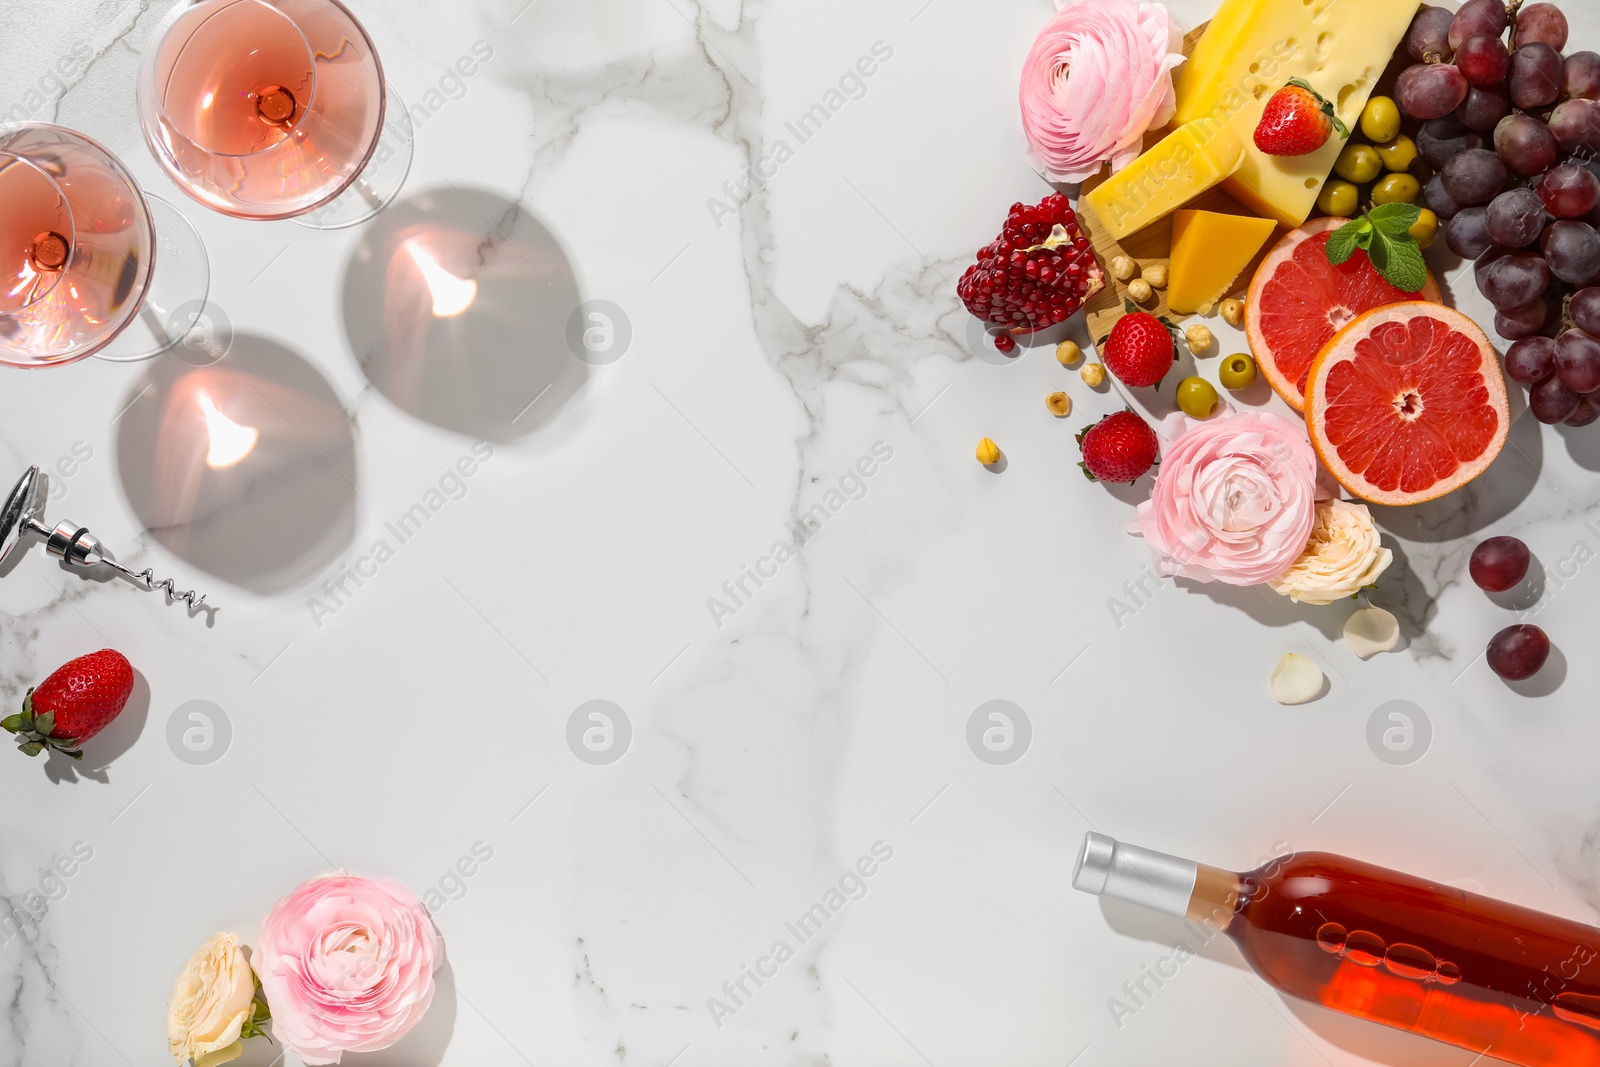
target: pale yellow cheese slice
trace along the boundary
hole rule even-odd
[[[1083,196],[1082,202],[1089,206],[1106,231],[1119,241],[1171,212],[1221,182],[1238,169],[1245,155],[1244,146],[1229,124],[1204,118],[1181,126],[1125,167]]]
[[[1406,0],[1224,0],[1189,60],[1176,71],[1178,106],[1175,122],[1187,123],[1206,118],[1229,124],[1245,147],[1240,167],[1225,183],[1225,189],[1250,210],[1293,228],[1305,222],[1345,142],[1335,134],[1320,151],[1302,156],[1274,157],[1261,152],[1252,141],[1267,101],[1292,78],[1301,78],[1334,104],[1339,117],[1351,130],[1356,128],[1363,108],[1417,13],[1417,5]]]

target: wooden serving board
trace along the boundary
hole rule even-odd
[[[1118,242],[1102,226],[1092,211],[1086,208],[1079,212],[1079,221],[1107,271],[1107,287],[1083,306],[1091,338],[1097,342],[1108,334],[1115,322],[1126,313],[1127,285],[1111,276],[1109,266],[1113,258],[1123,254],[1134,260],[1140,269],[1155,265],[1170,266],[1172,219],[1168,216]],[[1219,187],[1209,190],[1184,206],[1227,214],[1248,215],[1253,214]],[[1247,290],[1256,268],[1281,236],[1281,227],[1240,275],[1230,295],[1241,295]],[[1142,310],[1179,322],[1191,316],[1173,313],[1168,306],[1165,288],[1156,290],[1152,300],[1138,306]],[[1183,43],[1184,56],[1190,56],[1209,23],[1188,32]],[[1146,150],[1172,131],[1170,126],[1145,134]],[[1103,173],[1082,183],[1080,198],[1108,178],[1110,173]]]

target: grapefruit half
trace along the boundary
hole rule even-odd
[[[1307,378],[1307,427],[1314,447],[1327,470],[1353,495],[1381,505],[1411,505],[1440,497],[1475,479],[1493,462],[1506,442],[1510,423],[1506,388],[1496,353],[1483,331],[1468,317],[1443,305],[1415,300],[1368,311],[1340,330],[1314,360]]]
[[[1421,293],[1408,293],[1388,283],[1372,266],[1365,252],[1358,249],[1343,265],[1329,264],[1325,249],[1331,233],[1351,220],[1325,216],[1289,233],[1273,248],[1254,275],[1247,298],[1247,333],[1258,367],[1274,390],[1297,411],[1304,412],[1306,376],[1314,359],[1335,333],[1363,313],[1388,304],[1420,300],[1439,304],[1441,293],[1431,273]]]

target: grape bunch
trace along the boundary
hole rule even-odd
[[[1469,0],[1456,13],[1440,7],[1424,7],[1411,26],[1404,45],[1413,62],[1398,78],[1394,95],[1403,113],[1420,124],[1416,145],[1431,173],[1422,194],[1426,203],[1446,225],[1446,242],[1454,253],[1475,263],[1476,284],[1496,310],[1496,331],[1513,345],[1507,354],[1507,374],[1530,387],[1530,407],[1541,422],[1583,425],[1600,418],[1600,54],[1586,50],[1564,55],[1569,33],[1567,19],[1554,4]]]

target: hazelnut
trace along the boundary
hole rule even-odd
[[[1108,265],[1111,273],[1117,280],[1125,282],[1134,276],[1138,268],[1134,260],[1126,255],[1118,255],[1113,258]]]
[[[1050,394],[1046,399],[1046,404],[1049,411],[1058,418],[1063,418],[1069,415],[1072,409],[1072,402],[1067,393],[1060,391]]]
[[[1245,316],[1245,305],[1243,301],[1238,299],[1228,299],[1223,301],[1220,307],[1221,316],[1231,327],[1238,328],[1242,326]]]
[[[1144,268],[1141,275],[1142,279],[1154,288],[1159,289],[1165,288],[1168,284],[1169,268],[1164,264],[1153,264]]]
[[[1095,389],[1104,383],[1106,375],[1105,367],[1099,363],[1090,363],[1081,368],[1080,375],[1085,384]]]
[[[1057,347],[1055,356],[1062,365],[1069,366],[1078,362],[1083,358],[1083,353],[1079,345],[1070,340],[1062,341]]]
[[[1135,303],[1144,303],[1150,301],[1154,295],[1154,291],[1150,283],[1143,278],[1132,280],[1127,289],[1128,295]]]
[[[1001,457],[1001,451],[995,442],[986,437],[981,439],[976,449],[976,457],[983,466],[991,466],[998,462]]]
[[[1203,324],[1192,324],[1186,331],[1185,338],[1191,352],[1198,354],[1202,353],[1212,348],[1215,339],[1209,328]]]

